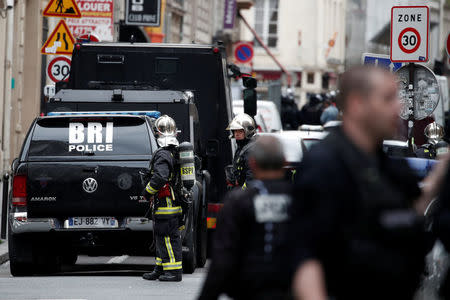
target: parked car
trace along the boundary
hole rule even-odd
[[[388,156],[395,157],[406,157],[410,156],[409,153],[408,143],[407,141],[393,140],[386,140],[384,141],[383,142],[383,150]]]
[[[280,115],[278,110],[276,106],[272,101],[258,100],[257,103],[257,115],[255,116],[255,120],[259,126],[258,118],[261,118],[265,124],[267,129],[267,130],[263,132],[277,132],[282,130],[282,125]],[[243,104],[244,106],[243,100],[233,100],[233,113],[236,114],[243,113],[244,111]]]
[[[299,131],[285,131],[274,133],[268,133],[258,134],[261,136],[266,135],[270,135],[279,138],[284,148],[284,152],[287,163],[287,168],[294,168],[298,166],[302,159],[305,152],[307,151],[315,144],[326,137],[328,133],[323,131],[315,131],[301,130]]]

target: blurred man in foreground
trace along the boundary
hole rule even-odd
[[[297,259],[298,268],[293,283],[296,296],[300,299],[326,299],[327,295],[340,299],[412,299],[424,267],[424,257],[433,244],[425,232],[422,220],[424,211],[431,199],[435,197],[443,176],[448,157],[426,178],[424,187],[420,190],[417,179],[404,160],[390,160],[382,151],[382,141],[392,136],[396,129],[400,108],[395,74],[374,67],[360,66],[345,72],[340,79],[340,93],[338,105],[343,112],[342,128],[331,134],[319,145],[307,153],[300,168],[294,194],[298,197],[293,210],[294,214],[303,216],[294,218],[299,224],[293,226],[301,229],[298,248],[309,250],[299,252]],[[308,201],[311,207],[307,213],[301,199]]]
[[[236,189],[230,192],[226,197],[218,220],[211,265],[199,299],[217,299],[221,293],[225,293],[235,299],[283,299],[288,295],[291,277],[287,270],[289,262],[287,252],[290,247],[285,242],[288,236],[290,227],[290,185],[284,181],[284,157],[282,145],[275,137],[263,136],[256,141],[249,154],[249,164],[253,172],[254,180],[249,182],[246,190]]]

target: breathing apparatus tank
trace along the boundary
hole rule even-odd
[[[191,190],[195,183],[195,173],[196,175],[195,169],[194,148],[192,144],[188,142],[183,142],[178,146],[179,160],[181,177],[181,181],[184,188]]]

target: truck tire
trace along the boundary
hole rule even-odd
[[[207,223],[206,214],[203,218],[200,210],[198,214],[198,215],[196,235],[197,239],[197,247],[196,251],[197,257],[197,267],[202,268],[205,266],[207,258],[207,246],[208,248],[207,239],[208,234],[207,229]]]
[[[48,245],[40,246],[34,244],[33,245],[35,251],[35,272],[39,274],[50,274],[58,272],[61,270],[61,266],[62,256],[57,254],[54,247],[49,247]]]
[[[185,237],[185,246],[189,250],[183,253],[183,273],[190,274],[194,273],[196,266],[196,233],[194,220],[193,215],[193,208],[191,208],[189,213],[190,223],[187,229],[188,231]]]
[[[31,251],[31,242],[25,238],[21,236],[12,234],[11,230],[9,227],[8,238],[8,246],[10,266],[10,271],[12,276],[31,276],[34,272],[34,265],[32,260],[33,254]],[[29,253],[24,255],[24,250],[25,252],[28,248]]]

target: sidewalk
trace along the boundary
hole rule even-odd
[[[4,263],[9,260],[8,247],[8,242],[5,240],[0,240],[3,242],[0,245],[0,265]]]

